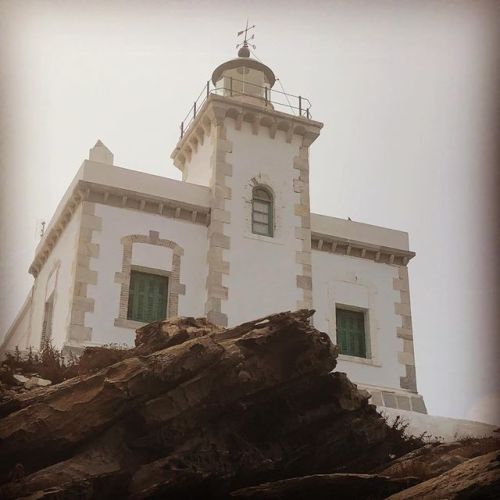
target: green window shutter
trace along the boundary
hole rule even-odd
[[[360,311],[355,311],[338,308],[336,310],[336,321],[337,343],[341,354],[366,358],[366,341],[365,328],[364,313]]]
[[[165,276],[156,275],[132,270],[131,275],[129,292],[128,313],[127,318],[133,320],[148,323],[165,319],[166,314],[168,291],[168,278]]]

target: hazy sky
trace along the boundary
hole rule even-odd
[[[499,87],[497,50],[500,2],[417,1],[227,2],[17,0],[0,2],[0,40],[1,284],[0,332],[3,336],[33,283],[28,271],[36,243],[36,222],[50,217],[91,146],[100,138],[114,153],[116,165],[179,179],[180,175],[169,158],[178,138],[179,124],[217,64],[235,56],[236,32],[245,24],[247,15],[256,26],[257,55],[276,72],[287,92],[305,95],[311,100],[313,117],[326,125],[311,150],[311,207],[315,212],[409,231],[410,243],[417,256],[410,262],[410,273],[418,384],[431,413],[500,423],[494,402],[498,400],[499,329],[495,310],[500,301],[495,262],[498,227],[493,208],[497,95]]]

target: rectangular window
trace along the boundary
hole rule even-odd
[[[252,208],[252,233],[272,237],[273,235],[273,207],[272,196],[270,192],[262,187],[256,187],[253,189]]]
[[[336,324],[337,344],[341,354],[359,357],[366,358],[365,314],[361,311],[357,311],[336,307]]]
[[[131,272],[129,293],[128,310],[127,318],[135,321],[148,323],[165,319],[167,314],[168,282],[168,277],[164,276],[146,273],[132,270]]]
[[[54,306],[53,293],[45,303],[44,312],[44,316],[42,328],[41,341],[41,348],[44,348],[50,340],[52,335],[52,331],[53,311]]]

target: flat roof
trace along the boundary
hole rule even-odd
[[[92,183],[144,194],[153,197],[162,198],[210,208],[210,190],[208,187],[177,180],[111,165],[94,162],[86,160],[80,169],[81,175],[80,180]]]
[[[409,238],[407,232],[392,229],[339,218],[311,213],[311,231],[318,234],[350,240],[354,242],[359,242],[382,247],[387,247],[405,251],[409,251]]]
[[[60,202],[44,232],[44,236],[38,244],[35,251],[35,256],[43,246],[50,233],[50,231],[56,223],[76,189],[83,183],[87,183],[135,193],[150,197],[175,201],[208,209],[210,208],[210,191],[208,187],[171,179],[161,176],[151,174],[107,164],[85,160],[79,169]]]

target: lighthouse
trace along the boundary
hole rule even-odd
[[[236,57],[216,66],[201,102],[195,102],[181,128],[181,137],[172,155],[175,164],[182,172],[184,181],[209,187],[211,191],[211,215],[209,229],[208,271],[205,312],[209,320],[221,325],[230,325],[255,318],[255,311],[265,314],[280,310],[312,307],[311,224],[309,194],[309,148],[318,137],[323,124],[312,119],[308,99],[298,95],[287,94],[274,88],[276,78],[272,69],[257,59],[250,57],[250,50],[246,39]]]
[[[314,308],[314,326],[329,335],[339,349],[337,368],[371,394],[373,404],[397,411],[426,412],[423,397],[417,392],[408,264],[415,255],[409,248],[408,233],[311,212],[309,181],[315,170],[310,164],[310,152],[324,125],[312,117],[310,100],[301,91],[285,93],[273,69],[255,56],[247,30],[235,56],[215,67],[211,75],[200,75],[200,93],[186,103],[187,115],[179,122],[179,136],[170,158],[182,174],[182,181],[117,166],[112,151],[99,140],[76,173],[37,246],[30,270],[34,278],[33,288],[3,342],[0,350],[37,348],[49,340],[64,352],[81,352],[87,346],[115,343],[133,345],[137,327],[177,316],[203,316],[216,325],[231,326],[282,311]]]

